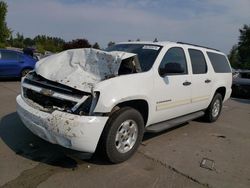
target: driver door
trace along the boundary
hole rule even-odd
[[[152,123],[156,123],[170,119],[187,114],[189,112],[191,104],[191,76],[188,70],[187,62],[185,52],[183,48],[179,47],[173,47],[168,49],[163,58],[159,66],[158,73],[155,77],[154,84],[155,90],[154,95],[155,115],[153,116]],[[184,72],[174,72],[175,69],[170,67],[177,64]],[[169,66],[172,70],[168,73],[164,74],[164,72],[169,72],[165,70]]]

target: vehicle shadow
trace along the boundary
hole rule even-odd
[[[23,124],[19,118],[16,112],[4,116],[1,120],[0,125],[0,136],[4,143],[17,154],[26,158],[30,159],[34,161],[45,163],[47,164],[64,168],[73,168],[77,167],[77,161],[67,155],[74,155],[79,152],[71,150],[58,146],[59,145],[54,145],[41,139],[28,130]]]
[[[79,160],[98,165],[111,165],[113,164],[107,161],[99,150],[91,157],[87,154],[62,147],[58,145],[52,144],[44,140],[33,134],[30,130],[25,127],[19,118],[16,112],[14,112],[3,117],[0,122],[0,137],[6,145],[16,153],[16,154],[34,161],[40,162],[59,167],[66,168],[76,168],[79,162]],[[168,132],[172,131],[188,124],[188,122],[159,133],[145,133],[142,143],[143,145],[143,142],[164,134]]]
[[[83,162],[86,162],[99,165],[110,165],[112,164],[105,160],[101,153],[96,152],[93,156],[89,154],[65,148],[55,144],[52,144],[42,139],[35,135],[28,129],[24,125],[21,121],[16,112],[14,112],[3,117],[0,122],[0,137],[6,145],[16,153],[16,154],[34,161],[40,162],[51,165],[64,168],[75,168]]]
[[[21,81],[21,78],[0,78],[0,82],[11,82],[14,81],[12,82]]]

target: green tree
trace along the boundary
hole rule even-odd
[[[230,62],[233,68],[238,69],[250,69],[250,25],[244,25],[243,27],[239,29],[240,35],[238,44],[233,46],[228,56]]]
[[[107,45],[109,47],[113,46],[114,44],[115,46],[115,42],[114,41],[110,41]]]
[[[23,41],[24,46],[26,47],[30,47],[35,45],[35,41],[34,43],[33,39],[29,38],[25,38]]]
[[[0,1],[0,46],[4,46],[6,44],[6,40],[10,37],[11,31],[7,26],[6,20],[7,8],[8,8],[7,3],[6,3],[2,1]]]
[[[13,40],[12,45],[15,47],[19,48],[23,48],[24,46],[24,37],[22,33],[21,35],[18,31],[16,35],[16,36]]]
[[[63,49],[65,50],[69,49],[84,48],[90,48],[91,46],[88,40],[86,39],[77,39],[73,40],[69,42],[65,43]]]
[[[236,45],[234,45],[230,51],[229,56],[228,54],[228,58],[232,67],[236,69],[239,68],[240,68],[238,53],[238,46]]]
[[[91,47],[95,49],[100,49],[100,47],[98,43],[96,42],[97,43],[93,43],[95,44]]]
[[[240,36],[239,35],[238,49],[239,61],[243,64],[243,68],[250,69],[250,25],[244,25],[240,30],[239,28]]]
[[[33,40],[38,51],[42,53],[45,51],[58,52],[63,50],[63,45],[64,47],[65,41],[63,39],[56,37],[51,37],[44,35],[37,35]]]

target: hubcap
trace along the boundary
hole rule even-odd
[[[120,126],[117,131],[115,141],[115,145],[117,149],[120,153],[125,153],[131,150],[134,145],[136,142],[138,135],[138,126],[135,121],[131,120],[125,120]]]
[[[220,111],[220,102],[218,98],[214,103],[213,106],[212,111],[212,115],[213,117],[217,117]]]

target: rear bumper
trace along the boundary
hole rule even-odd
[[[19,95],[16,99],[17,103],[17,111],[22,121],[28,129],[29,129],[35,134],[43,139],[48,141],[52,143],[61,145],[61,146],[76,150],[85,152],[94,153],[100,137],[104,127],[109,117],[89,116],[81,116],[67,113],[59,111],[55,111],[51,113],[44,112],[34,108],[30,105]]]

